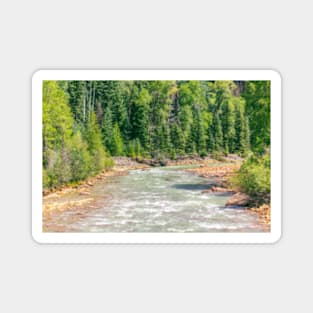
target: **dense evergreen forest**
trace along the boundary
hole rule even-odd
[[[176,159],[185,156],[198,156],[203,157],[210,154],[216,157],[231,153],[235,153],[245,157],[251,151],[258,155],[264,154],[270,146],[270,81],[44,81],[43,86],[43,181],[44,187],[51,187],[81,180],[113,165],[110,156],[127,156],[138,159],[145,158],[161,159],[166,158]]]

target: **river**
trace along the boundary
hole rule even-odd
[[[63,212],[58,217],[58,223],[64,223],[65,231],[72,232],[258,232],[269,231],[260,222],[257,214],[238,207],[224,207],[231,194],[226,193],[218,194],[202,192],[210,187],[215,182],[186,172],[182,166],[153,168],[146,170],[131,170],[127,176],[112,177],[109,182],[101,181],[96,183],[91,189],[91,194],[95,201],[95,205],[91,208],[78,220],[71,219],[71,210]]]

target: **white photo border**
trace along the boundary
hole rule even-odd
[[[281,165],[282,138],[281,129],[282,125],[281,80],[280,74],[274,70],[234,70],[180,69],[145,69],[128,69],[124,70],[118,69],[109,69],[105,70],[37,70],[32,77],[32,235],[34,240],[39,243],[95,243],[118,244],[174,244],[245,243],[275,243],[281,238],[282,224],[282,188]],[[267,80],[271,81],[271,231],[262,233],[51,233],[42,231],[42,84],[44,80]]]

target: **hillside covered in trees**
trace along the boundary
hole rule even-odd
[[[216,156],[232,153],[246,156],[250,150],[262,155],[270,146],[270,81],[44,81],[43,86],[43,181],[44,187],[53,187],[69,182],[79,181],[104,169],[112,167],[113,163],[109,156],[127,156],[138,159],[145,158],[161,159],[166,158],[174,159],[185,156],[205,156],[209,154]]]

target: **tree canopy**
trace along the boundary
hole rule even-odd
[[[105,81],[43,81],[43,161],[44,187],[51,187],[68,182],[80,180],[96,173],[112,165],[111,156],[126,156],[140,158],[176,158],[184,156],[204,156],[215,153],[224,154],[235,153],[245,156],[251,150],[260,154],[270,147],[270,81]]]

